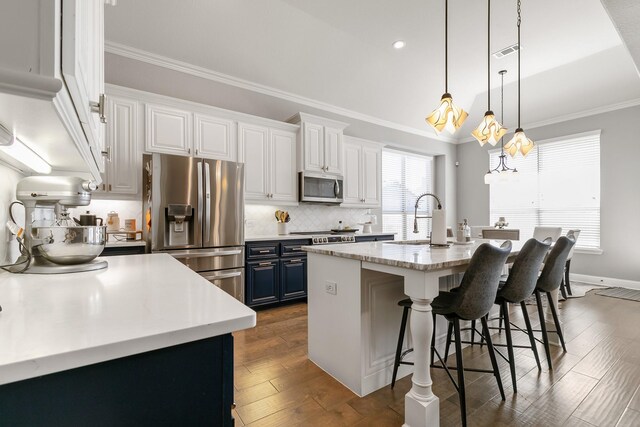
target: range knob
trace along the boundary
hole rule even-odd
[[[329,243],[329,241],[327,237],[323,237],[322,239],[322,243]]]

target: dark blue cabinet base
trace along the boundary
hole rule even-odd
[[[231,407],[233,403],[233,338],[230,333],[222,336],[197,341],[56,373],[0,386],[0,424],[15,426],[143,426],[194,425],[233,426]]]

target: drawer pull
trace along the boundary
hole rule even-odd
[[[290,249],[293,251],[300,251],[303,249],[300,247],[295,247]]]
[[[270,250],[259,250],[258,252],[262,254],[266,253],[270,253]]]
[[[262,262],[257,265],[261,266],[272,266],[272,263],[270,262]]]
[[[289,261],[290,264],[297,263],[301,263],[302,261],[302,259],[293,259]]]

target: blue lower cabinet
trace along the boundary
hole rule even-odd
[[[282,259],[280,264],[281,272],[281,300],[286,300],[305,297],[307,293],[307,259],[306,258],[286,259]]]
[[[280,299],[280,260],[274,260],[255,261],[247,263],[247,290],[246,294],[247,300],[247,305],[252,306],[278,302]]]

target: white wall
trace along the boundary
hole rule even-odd
[[[576,119],[532,129],[525,129],[529,137],[536,141],[601,129],[601,247],[604,253],[600,255],[590,254],[576,254],[572,262],[572,273],[625,280],[640,281],[640,184],[640,107],[637,106],[593,116]],[[457,156],[460,165],[457,169],[457,201],[459,218],[468,217],[472,225],[489,225],[489,186],[484,184],[483,177],[488,168],[487,148],[481,148],[476,141],[458,145]]]
[[[0,264],[7,264],[15,261],[19,254],[17,243],[14,237],[9,240],[10,233],[5,224],[9,218],[8,212],[10,203],[15,200],[15,192],[18,181],[23,177],[21,174],[0,162]],[[19,207],[14,207],[13,211],[15,215],[24,215],[24,210]],[[22,224],[25,218],[15,219]]]

